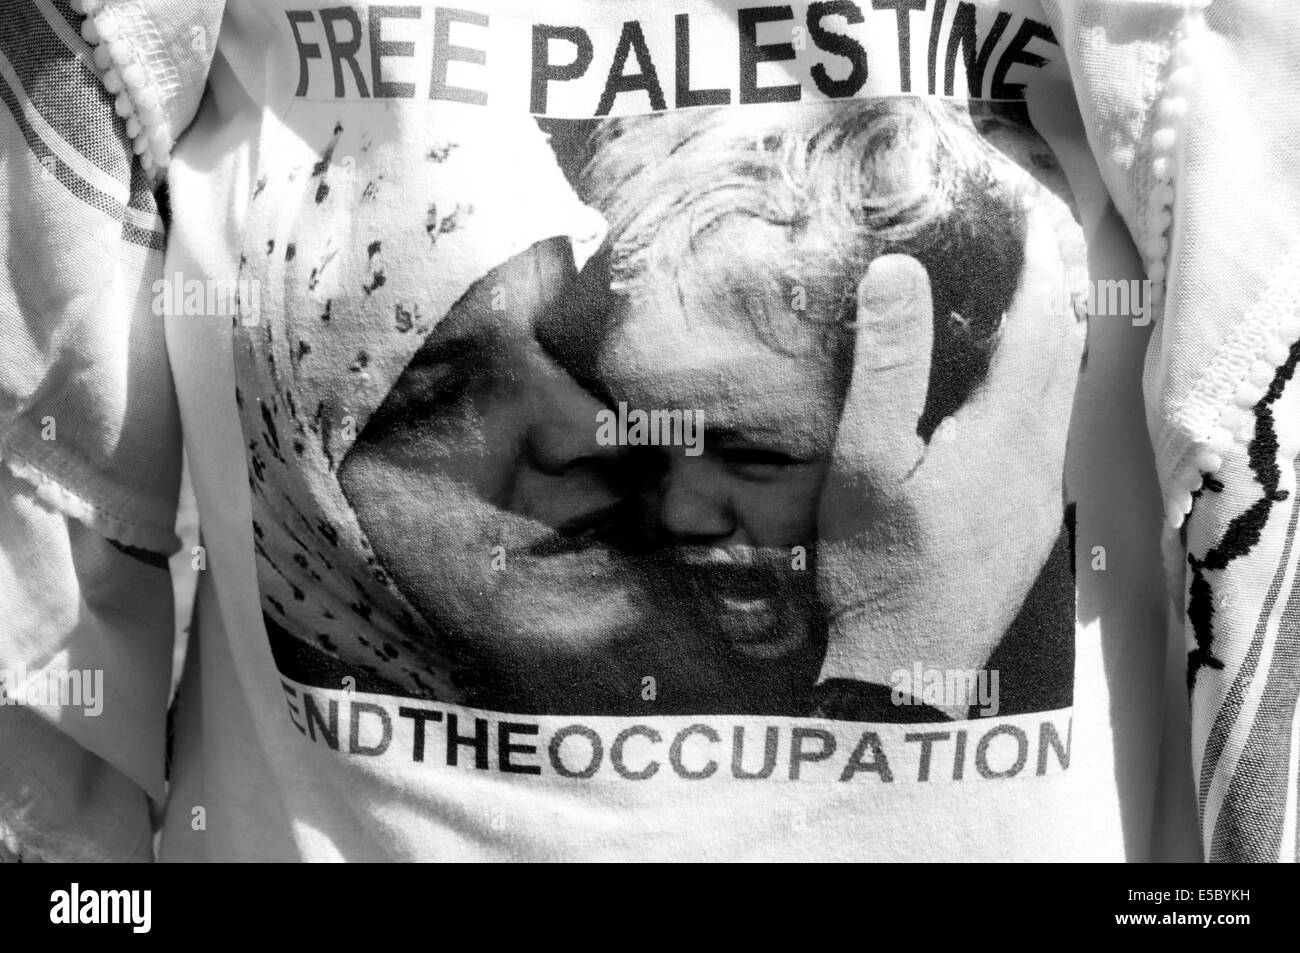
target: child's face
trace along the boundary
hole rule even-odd
[[[633,408],[703,411],[703,450],[698,456],[687,456],[680,447],[658,448],[657,479],[649,491],[653,533],[674,547],[694,548],[735,648],[752,657],[774,657],[803,645],[810,625],[811,566],[794,568],[797,545],[810,554],[817,536],[817,504],[836,428],[840,400],[833,363],[793,300],[777,300],[770,281],[757,282],[753,265],[735,261],[735,249],[766,248],[785,240],[785,231],[753,219],[730,219],[691,249],[689,255],[707,263],[697,269],[690,259],[677,273],[648,275],[629,296],[619,298],[597,372],[609,397]],[[761,322],[769,330],[762,337],[755,326]]]

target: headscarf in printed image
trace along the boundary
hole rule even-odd
[[[489,116],[459,104],[423,104],[417,109],[341,103],[300,103],[280,122],[269,122],[251,198],[239,276],[253,292],[235,331],[237,395],[246,440],[262,609],[281,670],[289,657],[310,658],[316,668],[357,677],[358,687],[394,685],[406,694],[450,700],[461,698],[433,631],[386,576],[338,482],[337,472],[350,448],[432,330],[477,279],[540,240],[568,236],[580,264],[604,236],[604,219],[577,200],[536,122],[528,115]]]

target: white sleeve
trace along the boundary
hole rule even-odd
[[[160,316],[151,305],[153,283],[161,277],[166,226],[159,194],[171,147],[197,109],[221,16],[221,2],[104,4],[99,0],[76,0],[72,6],[17,0],[0,19],[0,333],[0,710],[0,839],[10,853],[56,860],[126,860],[152,857],[151,801],[163,799],[166,722],[174,623],[166,558],[178,545],[173,531],[181,463],[179,424]]]

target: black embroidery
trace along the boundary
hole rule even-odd
[[[1294,374],[1300,357],[1300,340],[1292,344],[1287,361],[1279,368],[1265,395],[1254,405],[1255,425],[1253,438],[1247,448],[1248,464],[1264,494],[1229,523],[1217,546],[1210,548],[1201,560],[1189,553],[1188,560],[1192,573],[1187,612],[1197,646],[1188,653],[1187,685],[1189,693],[1195,686],[1196,678],[1202,668],[1223,669],[1223,662],[1213,654],[1215,604],[1213,587],[1204,574],[1208,571],[1225,569],[1230,562],[1247,554],[1257,545],[1273,505],[1288,499],[1288,492],[1279,489],[1280,468],[1277,462],[1278,443],[1272,406]],[[1223,485],[1217,480],[1211,487],[1208,480],[1205,488],[1220,491]]]

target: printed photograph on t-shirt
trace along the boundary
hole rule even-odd
[[[262,611],[277,667],[293,681],[525,714],[758,714],[904,723],[1058,710],[1072,704],[1074,655],[1073,509],[1063,480],[1066,426],[1085,330],[1075,298],[1084,245],[1064,176],[1021,104],[892,96],[839,102],[686,109],[591,120],[525,118],[487,132],[485,121],[400,133],[352,104],[286,117],[302,138],[297,156],[266,168],[256,187],[298,213],[252,217],[241,267],[262,285],[258,314],[236,321],[238,400],[246,433]]]

